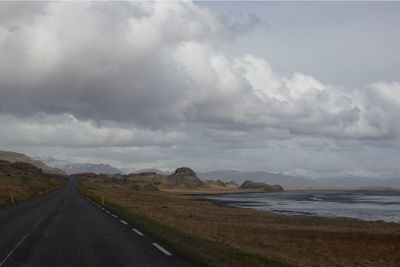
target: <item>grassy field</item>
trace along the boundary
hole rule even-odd
[[[46,174],[39,169],[27,163],[12,163],[0,160],[0,208],[3,208],[12,205],[12,198],[15,204],[26,199],[52,191],[64,185],[67,179],[56,175]]]
[[[167,192],[143,192],[135,191],[122,185],[115,184],[110,180],[88,179],[80,178],[80,191],[84,194],[99,202],[102,196],[106,197],[105,205],[111,210],[135,224],[143,230],[148,232],[161,239],[181,254],[204,265],[213,266],[387,266],[399,266],[400,258],[400,224],[379,222],[367,222],[349,219],[332,219],[311,217],[287,216],[236,208],[220,206],[207,202],[195,200],[188,196]]]

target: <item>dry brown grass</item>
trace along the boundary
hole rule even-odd
[[[379,222],[370,222],[348,219],[334,219],[311,217],[287,216],[245,209],[226,207],[203,201],[197,201],[188,196],[167,192],[137,192],[123,186],[97,181],[84,180],[83,184],[88,195],[104,196],[108,202],[117,204],[123,207],[130,213],[139,215],[190,235],[228,245],[243,252],[255,254],[261,257],[300,266],[381,266],[396,267],[400,266],[400,224]]]
[[[19,166],[18,163],[7,163],[2,160],[0,171],[0,208],[6,207],[12,205],[11,196],[12,195],[15,203],[25,200],[36,195],[44,194],[64,185],[66,181],[64,177],[59,177],[55,175],[45,174],[33,167],[32,169],[27,165]]]

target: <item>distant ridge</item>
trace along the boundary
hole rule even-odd
[[[212,192],[216,190],[220,192],[233,192],[232,190],[238,190],[243,189],[248,191],[267,192],[280,192],[284,190],[281,185],[271,185],[259,182],[247,181],[240,187],[233,181],[224,182],[220,180],[201,180],[197,175],[195,171],[188,167],[180,167],[170,174],[169,175],[159,174],[155,172],[151,172],[133,173],[125,175],[117,174],[112,175],[89,173],[79,173],[74,176],[83,179],[88,179],[108,184],[116,184],[125,186],[138,191],[180,190],[196,190],[202,192],[201,190]]]
[[[57,168],[62,170],[69,174],[84,173],[107,174],[127,174],[149,172],[154,172],[158,174],[168,175],[170,173],[160,170],[156,168],[146,168],[142,169],[136,168],[118,168],[109,164],[101,163],[90,163],[92,162],[78,163],[72,162],[68,160],[63,159],[59,159],[52,156],[45,157],[35,157],[32,159],[40,161],[53,168]]]
[[[281,185],[286,189],[358,189],[369,188],[371,191],[374,188],[389,188],[400,189],[400,175],[392,174],[391,176],[385,177],[374,176],[368,173],[359,171],[354,173],[348,172],[338,172],[339,175],[332,174],[328,177],[320,176],[317,172],[313,172],[304,170],[299,170],[283,173],[274,173],[262,171],[249,172],[234,170],[219,170],[207,172],[198,173],[198,177],[202,179],[220,179],[225,181],[234,180],[239,183],[249,180],[271,184],[277,184]],[[365,175],[368,174],[368,177],[361,177],[355,175]],[[291,175],[286,175],[290,173]]]
[[[225,181],[229,181],[233,180],[239,183],[241,183],[247,180],[251,180],[259,182],[264,182],[270,184],[277,184],[281,185],[285,188],[304,188],[312,186],[313,182],[309,179],[301,177],[296,177],[262,171],[250,172],[244,172],[236,170],[219,170],[207,172],[198,173],[198,177],[202,179],[220,179]]]
[[[171,174],[155,168],[152,168],[139,169],[127,168],[121,168],[121,171],[125,174],[135,174],[147,172],[154,172],[158,174],[165,175]]]
[[[105,174],[123,174],[123,172],[119,169],[112,166],[108,164],[100,164],[84,163],[81,163],[77,164],[68,164],[63,166],[62,169],[68,174],[86,173]]]

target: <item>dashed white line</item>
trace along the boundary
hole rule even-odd
[[[110,213],[107,209],[106,212],[107,214],[111,214]]]
[[[117,216],[113,214],[112,217],[117,218],[119,218]]]
[[[36,223],[35,222],[34,228],[36,228],[43,219],[44,217],[44,215],[42,215]]]
[[[134,228],[132,230],[140,236],[144,236],[145,235],[138,230]]]
[[[123,224],[127,225],[129,224],[125,221],[121,219],[120,218],[121,223],[123,223]]]
[[[153,247],[154,246],[166,255],[168,256],[172,256],[172,254],[168,251],[162,247],[158,244],[156,243],[152,243]]]
[[[28,232],[16,245],[3,260],[3,261],[0,262],[0,267],[4,265],[4,264],[7,260],[14,252],[22,243],[27,237],[28,236]]]
[[[57,205],[53,205],[44,215],[42,215],[34,225],[34,227],[35,229],[44,218],[46,214],[50,213],[55,207]]]

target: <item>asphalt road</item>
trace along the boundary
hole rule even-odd
[[[195,265],[179,257],[166,246],[143,233],[134,226],[129,224],[93,203],[79,194],[76,189],[76,181],[72,178],[65,187],[42,197],[36,198],[7,209],[0,210],[0,267],[7,266],[142,266],[193,266]]]

